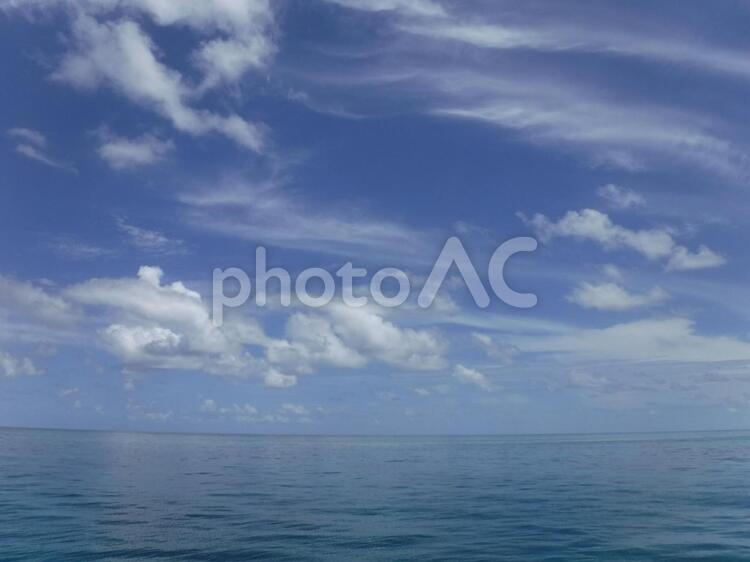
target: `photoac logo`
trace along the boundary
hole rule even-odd
[[[359,286],[369,287],[369,296],[363,294],[355,295],[355,279],[365,280],[368,275],[367,270],[348,262],[335,272],[335,276],[325,269],[314,267],[303,270],[294,280],[286,269],[279,267],[267,268],[267,253],[265,247],[258,247],[256,251],[255,270],[255,304],[261,307],[267,304],[266,289],[271,278],[279,283],[279,301],[282,307],[290,307],[292,302],[292,290],[297,301],[303,305],[314,308],[323,307],[331,302],[337,293],[337,277],[340,284],[341,301],[347,306],[358,307],[367,305],[371,300],[382,307],[398,307],[409,299],[412,289],[410,279],[403,270],[393,267],[382,268],[373,274],[369,282]],[[490,305],[490,296],[464,246],[458,237],[451,237],[445,243],[417,297],[417,305],[422,308],[430,307],[444,282],[449,271],[455,266],[476,305],[482,309]],[[510,288],[504,278],[505,265],[515,253],[535,251],[538,245],[533,237],[516,237],[505,242],[496,249],[488,262],[487,275],[491,289],[502,302],[514,308],[531,308],[537,304],[536,294],[517,292]],[[213,321],[216,326],[222,326],[225,308],[237,308],[243,306],[251,296],[253,285],[248,274],[240,268],[231,267],[226,269],[215,268],[213,272]],[[387,295],[383,292],[383,285],[387,280],[391,280],[399,287],[395,294]],[[323,290],[317,294],[311,294],[307,287],[316,279]],[[226,294],[226,283],[231,280],[236,283],[237,289],[233,294]]]

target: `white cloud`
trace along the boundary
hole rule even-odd
[[[485,333],[472,332],[471,336],[474,342],[479,345],[487,356],[494,359],[498,359],[503,365],[509,365],[513,363],[516,358],[521,352],[516,346],[498,340],[497,338]]]
[[[125,234],[130,244],[141,250],[158,254],[177,254],[184,253],[185,249],[182,240],[169,238],[161,232],[147,229],[130,224],[119,216],[116,220],[117,228],[124,234]]]
[[[614,18],[597,16],[595,11],[588,13],[565,12],[567,17],[561,20],[552,9],[545,17],[535,10],[502,13],[503,22],[495,22],[492,13],[473,14],[459,9],[451,18],[436,19],[430,18],[402,23],[399,28],[413,34],[438,40],[459,42],[483,49],[508,50],[528,50],[559,54],[570,52],[579,52],[638,58],[660,64],[666,61],[711,72],[725,73],[750,79],[750,65],[742,52],[695,41],[686,41],[677,33],[670,33],[669,28],[660,30],[658,35],[647,33],[648,26],[630,23],[626,28],[617,28]]]
[[[419,330],[398,327],[367,307],[353,308],[342,305],[332,305],[327,311],[332,321],[334,328],[345,343],[360,352],[395,366],[408,369],[423,370],[438,370],[446,364],[443,355],[448,345],[438,333],[428,330]]]
[[[196,192],[181,194],[180,201],[186,205],[185,219],[197,228],[206,229],[225,235],[281,247],[337,254],[392,258],[396,255],[411,260],[427,260],[438,251],[426,234],[400,224],[370,216],[350,204],[346,209],[334,206],[323,208],[313,202],[305,195],[292,192],[275,185],[253,185],[245,183],[232,183]]]
[[[608,214],[592,209],[584,209],[580,211],[569,211],[555,223],[539,213],[529,219],[522,214],[518,214],[544,242],[556,237],[569,237],[581,240],[590,240],[598,243],[607,250],[629,248],[652,260],[667,260],[666,269],[677,270],[717,267],[724,264],[726,260],[705,246],[701,246],[697,252],[692,252],[683,246],[677,245],[669,229],[632,230],[613,223]]]
[[[607,277],[614,280],[618,281],[623,279],[623,275],[620,269],[616,265],[612,264],[606,264],[601,267],[602,273]]]
[[[279,410],[284,413],[288,413],[300,416],[306,416],[310,414],[310,412],[305,406],[288,403],[283,403]]]
[[[256,421],[258,418],[258,411],[256,407],[249,403],[239,404],[232,404],[228,406],[220,406],[214,399],[205,399],[198,410],[203,413],[218,417],[228,417],[240,422]]]
[[[750,361],[750,342],[733,337],[720,335],[701,335],[696,333],[694,321],[686,318],[668,317],[646,319],[617,324],[603,328],[571,328],[565,333],[546,336],[514,336],[513,341],[524,352],[555,354],[562,360],[576,362],[596,360],[601,361],[677,362],[684,363],[704,362],[708,363],[738,361]]]
[[[8,129],[7,134],[18,141],[15,147],[16,152],[21,155],[32,160],[39,162],[48,166],[76,173],[76,169],[68,163],[51,158],[45,152],[47,141],[45,135],[38,131],[30,129],[17,127]]]
[[[660,288],[656,287],[646,293],[638,294],[631,293],[619,285],[610,282],[598,284],[583,282],[568,295],[568,300],[585,308],[592,308],[600,310],[606,310],[621,311],[658,304],[668,298],[667,293]]]
[[[223,116],[204,110],[195,110],[187,104],[193,93],[179,72],[164,65],[157,57],[157,49],[150,39],[134,21],[123,20],[113,23],[101,23],[91,17],[79,14],[73,25],[73,34],[76,46],[75,51],[67,52],[53,77],[82,89],[93,89],[103,85],[109,87],[135,103],[151,109],[171,121],[174,127],[181,131],[196,135],[202,135],[212,132],[220,133],[241,145],[255,151],[261,151],[263,144],[262,128],[233,114]]]
[[[443,7],[437,2],[430,0],[327,0],[329,2],[350,8],[374,12],[399,12],[407,15],[428,16],[441,16],[445,14]]]
[[[153,164],[165,158],[174,148],[173,142],[169,140],[162,140],[152,134],[145,134],[139,137],[130,139],[109,134],[102,136],[102,141],[97,150],[99,156],[115,169],[128,169]]]
[[[264,375],[264,385],[270,388],[279,388],[279,389],[292,387],[297,384],[297,377],[294,375],[287,375],[275,368],[269,368]]]
[[[235,403],[223,406],[213,399],[205,399],[199,407],[199,412],[209,417],[230,419],[239,422],[266,422],[279,423],[300,422],[304,423],[309,422],[310,410],[304,406],[290,403],[284,403],[274,412],[262,414],[254,405],[248,403],[242,404]]]
[[[140,267],[137,279],[94,279],[66,289],[65,296],[83,305],[99,307],[108,314],[100,316],[106,324],[101,330],[101,337],[113,353],[129,366],[156,369],[189,369],[230,376],[247,376],[262,375],[265,368],[264,363],[244,350],[247,345],[261,345],[267,340],[258,324],[242,317],[230,322],[220,329],[212,324],[208,308],[201,296],[178,281],[167,285],[161,284],[162,270],[155,267]]]
[[[41,373],[29,358],[22,358],[16,357],[6,352],[0,351],[0,375],[5,377],[12,378],[23,376],[32,376]]]
[[[0,276],[0,316],[9,315],[18,319],[33,319],[58,326],[74,323],[78,316],[73,306],[62,298],[51,294],[41,288],[30,283],[16,280],[8,277]]]
[[[737,181],[746,177],[749,164],[741,131],[721,115],[707,115],[693,105],[682,110],[674,100],[649,102],[625,84],[570,70],[581,53],[637,56],[662,65],[665,61],[750,76],[750,65],[741,49],[713,48],[708,41],[698,47],[684,40],[684,30],[670,29],[670,20],[655,34],[652,21],[641,27],[652,32],[634,33],[632,24],[618,30],[611,14],[591,16],[590,11],[557,10],[551,5],[543,9],[523,10],[505,8],[504,4],[445,2],[445,9],[423,14],[400,7],[401,2],[375,2],[340,0],[341,4],[367,11],[387,8],[395,15],[380,22],[388,27],[388,41],[372,42],[366,65],[359,58],[342,72],[315,75],[316,82],[328,78],[329,88],[347,87],[349,114],[382,113],[382,97],[398,95],[398,112],[410,107],[416,112],[489,124],[514,133],[511,138],[573,152],[593,165],[633,170],[678,165],[696,168]],[[521,49],[538,51],[532,56],[484,50]],[[351,95],[353,87],[362,90],[358,100]],[[702,32],[692,29],[690,37]]]
[[[301,373],[311,372],[316,365],[324,365],[342,368],[361,368],[371,361],[379,361],[400,368],[412,370],[438,370],[446,364],[443,355],[447,346],[438,334],[432,331],[401,328],[386,320],[372,308],[352,308],[334,302],[317,314],[294,314],[287,323],[286,339],[269,344],[268,355],[270,361]]]
[[[602,186],[597,190],[597,194],[604,199],[614,207],[618,209],[627,209],[633,207],[645,206],[646,202],[645,198],[640,194],[631,189],[618,186],[614,184],[607,184]]]
[[[474,369],[468,368],[461,364],[457,364],[454,369],[453,376],[463,383],[475,385],[485,391],[492,391],[492,386],[486,376],[480,372]]]
[[[64,237],[53,240],[49,243],[50,248],[58,254],[63,257],[76,260],[87,260],[113,256],[117,254],[115,250],[69,238]]]
[[[182,282],[162,283],[163,273],[160,268],[145,266],[139,269],[137,279],[93,279],[65,289],[63,293],[68,299],[83,306],[89,320],[96,318],[99,325],[97,332],[103,345],[130,370],[147,369],[190,370],[225,376],[260,377],[269,388],[286,388],[297,384],[297,375],[311,373],[321,366],[358,369],[374,361],[409,370],[436,370],[444,367],[446,344],[435,331],[402,328],[384,318],[374,309],[352,309],[340,304],[333,304],[315,313],[293,313],[287,320],[284,340],[268,337],[258,322],[241,313],[228,315],[222,327],[213,326],[208,306],[200,294],[187,288]]]
[[[27,144],[29,144],[41,149],[45,147],[47,143],[46,136],[42,133],[38,131],[26,128],[18,127],[8,129],[7,134],[12,137],[23,141]]]
[[[320,364],[344,368],[355,368],[363,366],[368,361],[362,354],[348,347],[337,334],[329,319],[309,314],[297,313],[291,316],[286,325],[286,336],[288,341],[278,341],[269,350],[269,356],[275,362],[283,364],[294,365],[297,370],[310,371],[313,365]]]
[[[704,245],[700,245],[697,252],[692,252],[681,246],[675,247],[673,255],[670,258],[667,265],[667,269],[672,270],[691,270],[718,267],[726,263],[726,259],[720,255],[717,254]]]

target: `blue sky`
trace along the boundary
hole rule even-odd
[[[111,0],[4,0],[0,5],[3,83],[0,106],[0,425],[190,431],[317,433],[515,433],[744,428],[750,423],[750,351],[747,280],[747,108],[750,74],[747,3],[453,2],[435,0],[207,1]],[[405,270],[417,291],[448,237],[459,236],[486,282],[487,259],[499,244],[515,236],[535,236],[540,248],[508,262],[510,285],[540,299],[533,309],[513,309],[495,298],[488,309],[478,309],[454,272],[430,309],[417,308],[414,297],[398,308],[349,309],[337,301],[319,309],[251,304],[234,311],[221,329],[210,323],[212,269],[240,267],[253,274],[255,247],[267,247],[269,264],[296,273],[312,265],[334,271],[349,261],[371,272],[390,265]]]

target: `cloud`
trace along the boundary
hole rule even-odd
[[[526,50],[552,54],[581,53],[634,58],[660,65],[667,62],[712,73],[721,73],[750,79],[750,65],[740,50],[734,50],[695,40],[686,41],[676,29],[659,29],[658,35],[647,31],[648,27],[634,22],[626,27],[618,26],[609,13],[591,9],[588,13],[566,11],[562,19],[558,11],[551,9],[543,16],[538,10],[489,12],[483,10],[481,14],[454,3],[451,17],[411,19],[397,25],[402,31],[437,41],[452,41],[487,50]]]
[[[353,308],[334,302],[318,314],[295,313],[287,322],[286,339],[270,344],[268,353],[269,361],[299,372],[311,372],[316,364],[350,369],[363,367],[372,361],[382,362],[395,367],[412,370],[439,370],[445,365],[444,355],[447,345],[435,331],[401,328],[385,319],[372,308]]]
[[[185,253],[185,248],[182,240],[169,238],[161,232],[147,229],[130,224],[120,217],[116,219],[117,228],[127,237],[128,242],[133,246],[144,251],[156,254],[180,254]]]
[[[597,190],[597,194],[617,209],[628,209],[632,207],[639,207],[644,206],[646,202],[644,197],[640,194],[630,189],[618,186],[614,184],[607,184],[602,186]]]
[[[253,405],[248,403],[240,404],[235,403],[223,406],[213,399],[204,399],[199,408],[199,412],[211,418],[221,418],[230,419],[237,422],[257,422],[288,423],[292,422],[307,423],[311,421],[309,417],[311,413],[309,409],[304,406],[290,403],[284,403],[274,412],[263,414]]]
[[[367,256],[373,259],[398,256],[402,259],[427,261],[440,250],[431,243],[429,235],[401,224],[371,216],[350,204],[346,209],[333,205],[321,207],[305,195],[274,185],[256,185],[234,182],[180,195],[180,200],[185,206],[184,219],[195,227],[235,238],[286,248],[360,257]]]
[[[602,310],[620,311],[649,306],[662,302],[669,297],[666,292],[657,287],[646,293],[638,294],[632,294],[619,285],[610,282],[598,284],[584,282],[577,287],[566,299],[585,308],[591,308]]]
[[[15,147],[16,152],[21,155],[32,160],[39,162],[48,166],[76,173],[76,169],[71,165],[65,162],[56,160],[48,156],[45,152],[47,141],[45,135],[38,131],[25,128],[11,128],[6,132],[10,137],[15,138],[18,142]]]
[[[697,252],[692,252],[683,246],[677,245],[670,231],[666,229],[631,230],[614,223],[607,214],[593,209],[584,209],[580,211],[569,211],[555,223],[539,213],[529,219],[522,214],[518,214],[526,224],[534,229],[536,234],[545,242],[557,237],[569,237],[581,240],[590,240],[598,243],[606,250],[629,248],[651,260],[666,260],[666,269],[671,270],[682,270],[718,267],[726,263],[726,259],[704,246],[700,246]]]
[[[366,357],[357,351],[350,348],[344,343],[329,319],[321,316],[301,313],[295,313],[288,319],[286,327],[286,336],[287,340],[276,343],[270,350],[270,357],[276,362],[293,365],[296,370],[311,371],[313,365],[320,364],[343,368],[356,368],[361,367],[367,363]]]
[[[7,134],[11,137],[18,139],[41,149],[45,147],[47,143],[45,135],[38,131],[26,128],[16,127],[14,128],[8,129]]]
[[[298,378],[294,375],[287,375],[275,368],[270,368],[265,373],[263,378],[265,386],[272,388],[276,388],[280,389],[294,387],[297,383]]]
[[[17,319],[36,320],[59,327],[74,323],[78,317],[78,313],[71,304],[61,297],[51,294],[43,289],[28,282],[20,281],[0,275],[0,317],[5,314]]]
[[[724,49],[683,40],[684,35],[697,36],[702,30],[691,30],[688,34],[667,22],[656,31],[646,31],[654,22],[621,26],[611,23],[623,19],[620,11],[615,18],[607,9],[560,11],[552,4],[542,3],[547,8],[523,10],[516,6],[445,2],[443,10],[420,12],[403,8],[400,2],[364,2],[343,0],[335,2],[367,12],[387,10],[392,16],[378,21],[388,29],[369,44],[368,57],[350,57],[356,61],[342,72],[316,73],[314,84],[304,86],[306,92],[323,80],[330,89],[345,89],[349,101],[347,112],[362,115],[383,113],[382,97],[399,100],[392,112],[408,111],[493,125],[504,131],[504,137],[575,153],[589,164],[632,171],[677,165],[695,168],[736,181],[745,179],[749,166],[743,132],[722,115],[705,113],[693,104],[680,110],[680,100],[658,101],[643,100],[642,92],[606,75],[579,72],[581,53],[593,53],[598,61],[604,55],[636,57],[662,66],[666,60],[686,65],[684,71],[699,68],[750,77],[750,65],[741,49]],[[624,10],[631,17],[641,17]],[[638,26],[642,33],[631,31]]]
[[[268,337],[261,324],[241,311],[227,316],[222,327],[213,326],[208,306],[202,296],[179,281],[163,284],[163,271],[158,267],[144,266],[139,269],[137,278],[109,279],[93,279],[64,289],[63,296],[84,308],[87,328],[95,330],[104,349],[120,359],[128,370],[186,370],[224,376],[261,378],[267,387],[286,388],[297,384],[297,375],[313,373],[322,366],[357,370],[374,361],[407,370],[437,370],[444,367],[447,344],[437,332],[400,327],[382,317],[376,309],[354,309],[335,303],[314,313],[293,312],[286,320],[285,338]]]
[[[154,410],[153,404],[145,406],[137,403],[132,400],[128,400],[126,407],[128,414],[128,418],[132,420],[145,420],[151,422],[162,422],[170,420],[174,417],[174,413],[172,410],[164,411]],[[81,407],[80,401],[76,401],[75,405],[76,409]]]
[[[0,351],[0,375],[9,378],[13,378],[21,376],[31,376],[39,374],[40,372],[29,358],[22,358],[16,357],[6,352]]]
[[[612,264],[606,264],[601,266],[601,270],[604,275],[609,278],[614,280],[619,281],[623,279],[623,275],[620,269],[616,265]]]
[[[80,260],[88,260],[115,256],[118,252],[113,249],[100,246],[65,237],[63,237],[50,241],[49,246],[55,253],[65,258]]]
[[[78,325],[82,318],[80,310],[61,296],[53,286],[27,282],[0,275],[0,341],[6,341],[39,346],[47,349],[56,344],[66,344],[75,343],[79,336]]]
[[[174,148],[173,142],[169,140],[162,140],[152,134],[145,134],[139,137],[129,139],[109,134],[102,136],[102,142],[97,149],[99,156],[103,159],[113,168],[118,170],[135,168],[152,164],[164,159]]]
[[[310,414],[310,412],[305,406],[288,403],[284,403],[280,408],[280,412],[288,413],[300,416],[306,416]]]
[[[474,369],[468,368],[460,364],[457,364],[454,369],[453,374],[454,377],[463,383],[474,385],[485,391],[492,391],[492,386],[486,376],[480,372]]]
[[[106,325],[100,329],[100,335],[107,348],[131,368],[196,370],[226,376],[261,376],[268,367],[259,359],[246,351],[247,345],[261,345],[267,339],[256,322],[241,317],[220,328],[213,326],[207,305],[199,294],[189,289],[179,281],[166,285],[161,282],[163,274],[160,268],[143,266],[138,270],[138,279],[95,279],[67,288],[64,292],[69,299],[89,307],[99,307],[105,314],[100,314]]]
[[[488,357],[499,360],[503,365],[509,365],[513,363],[516,358],[521,352],[516,346],[499,341],[497,338],[485,333],[472,332],[471,336],[473,340],[484,352]]]
[[[78,88],[91,90],[101,86],[108,87],[137,104],[152,110],[169,120],[177,130],[194,135],[204,135],[212,132],[221,134],[241,145],[257,152],[261,150],[264,144],[262,126],[246,121],[234,114],[224,116],[205,110],[195,110],[187,104],[193,93],[179,72],[166,66],[158,59],[156,47],[135,21],[125,20],[101,23],[90,16],[79,14],[72,25],[75,49],[65,54],[53,77]]]
[[[203,413],[218,417],[228,417],[240,422],[258,421],[258,411],[256,407],[248,403],[240,404],[233,404],[223,407],[218,405],[216,401],[212,399],[205,399],[198,410]]]
[[[441,16],[446,13],[440,3],[429,0],[326,0],[329,2],[349,8],[374,12],[396,12],[408,15],[427,16]]]
[[[441,68],[420,78],[433,87],[439,95],[431,114],[481,122],[521,132],[526,140],[535,144],[557,146],[580,153],[593,165],[618,168],[633,171],[672,162],[693,166],[736,180],[746,174],[748,162],[741,148],[722,138],[716,136],[702,124],[707,119],[666,107],[660,108],[616,102],[580,85],[517,73],[512,77],[491,75],[488,71],[446,70]]]
[[[726,259],[720,255],[717,254],[704,245],[701,245],[696,252],[691,252],[684,247],[678,246],[674,248],[674,252],[670,258],[667,265],[667,270],[692,270],[718,267],[726,263]]]
[[[663,318],[651,318],[616,324],[603,328],[571,328],[565,333],[543,336],[513,336],[513,343],[526,353],[554,354],[563,362],[602,361],[700,363],[710,363],[736,361],[750,361],[750,342],[735,337],[719,335],[703,335],[696,333],[694,322],[688,318],[667,317]]]

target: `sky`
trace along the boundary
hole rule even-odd
[[[749,4],[742,1],[591,2],[400,0],[184,0],[0,0],[0,42],[3,83],[0,98],[0,425],[125,430],[266,433],[464,434],[735,429],[750,427],[750,351],[747,240],[750,64]],[[284,307],[275,281],[268,282],[264,307],[254,301],[228,311],[221,327],[212,320],[213,269],[241,268],[254,280],[257,247],[265,247],[268,267],[285,268],[293,279],[310,266],[334,273],[348,262],[367,271],[354,292],[365,296],[371,276],[385,266],[404,271],[413,291],[401,306],[346,306],[339,290],[325,307],[309,307],[296,298]],[[533,237],[539,247],[510,257],[504,274],[511,288],[538,297],[534,308],[514,308],[492,294],[489,307],[478,307],[454,266],[429,308],[420,308],[416,300],[448,238],[457,238],[489,291],[488,260],[498,246],[515,237]]]

